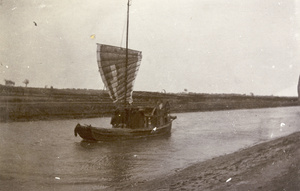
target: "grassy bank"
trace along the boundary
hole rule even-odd
[[[57,119],[80,118],[100,117],[110,115],[114,107],[106,91],[99,90],[67,89],[40,88],[11,87],[0,85],[0,121],[18,121],[41,120]],[[134,105],[142,105],[147,106],[154,105],[159,100],[167,100],[171,103],[172,112],[184,112],[207,111],[217,110],[240,109],[292,106],[299,105],[296,97],[255,96],[240,95],[232,94],[201,94],[187,93],[178,94],[137,91],[133,93]]]

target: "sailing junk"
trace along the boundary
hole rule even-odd
[[[136,77],[138,72],[142,57],[142,52],[133,50],[128,50],[128,63],[126,68],[126,49],[118,47],[100,44],[97,44],[97,60],[100,74],[103,82],[108,90],[110,96],[114,103],[123,103],[126,96],[126,101],[131,104],[132,102],[132,95],[134,83]],[[127,77],[125,75],[127,69]]]
[[[109,45],[97,44],[97,61],[101,77],[113,102],[117,108],[115,111],[111,121],[112,128],[108,128],[94,127],[90,125],[83,125],[77,124],[74,130],[75,136],[80,135],[83,139],[97,141],[108,141],[122,139],[132,139],[159,136],[170,134],[172,122],[176,117],[170,115],[170,107],[169,103],[160,101],[155,107],[131,107],[134,82],[138,72],[142,57],[142,52],[128,49],[128,31],[129,9],[129,2],[128,0],[127,22],[126,49]]]
[[[140,51],[130,50],[126,51],[126,49],[109,45],[97,44],[97,59],[100,75],[106,87],[113,102],[117,107],[111,120],[111,124],[113,128],[94,127],[90,125],[83,125],[77,124],[74,131],[76,137],[78,133],[84,140],[103,141],[108,141],[124,139],[132,139],[152,137],[167,135],[171,133],[172,122],[177,116],[170,116],[170,104],[166,101],[159,101],[155,107],[135,107],[131,106],[132,100],[132,95],[134,83],[141,61],[142,55]],[[126,52],[128,52],[128,56],[126,56]]]
[[[107,141],[123,139],[132,139],[159,136],[170,134],[172,122],[176,117],[170,115],[170,107],[169,103],[160,101],[155,107],[133,107],[130,105],[132,102],[132,95],[134,82],[138,72],[142,57],[142,53],[139,51],[126,49],[109,45],[97,44],[97,60],[100,74],[103,81],[113,102],[117,107],[111,120],[111,124],[113,128],[106,128],[94,127],[90,125],[83,125],[77,124],[74,130],[75,136],[80,135],[83,139],[97,141]]]

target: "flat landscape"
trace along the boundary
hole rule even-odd
[[[107,92],[102,90],[72,89],[37,88],[13,87],[0,85],[0,121],[4,122],[11,121],[20,121],[43,120],[62,119],[87,118],[109,116],[114,111],[114,106],[111,101]],[[252,95],[226,94],[211,94],[189,93],[167,93],[153,92],[135,91],[133,93],[134,105],[148,106],[156,104],[160,100],[169,100],[172,113],[206,111],[236,109],[243,109],[260,108],[275,107],[294,106],[299,105],[298,99],[294,97],[258,96]]]
[[[39,165],[48,163],[59,164],[71,155],[81,156],[83,150],[81,146],[75,147],[69,147],[73,141],[69,136],[69,128],[61,128],[51,124],[57,119],[87,118],[94,117],[109,116],[114,108],[107,93],[99,90],[65,89],[13,87],[0,86],[0,118],[2,122],[21,121],[54,120],[42,122],[42,126],[29,123],[2,123],[15,130],[5,132],[5,128],[2,129],[6,139],[5,144],[16,150],[13,152],[9,149],[5,151],[8,147],[3,146],[3,158],[8,157],[5,161],[14,161],[14,165],[20,165],[23,171],[27,169],[28,164],[32,165],[35,172],[41,172],[41,169],[46,168],[43,178],[32,176],[28,171],[23,182],[23,189],[31,190],[37,185],[48,185],[45,189],[62,188],[61,186],[71,185],[66,190],[74,190],[73,186],[73,172],[68,179],[65,173],[54,176],[65,177],[60,181],[72,182],[72,184],[57,184],[51,169],[61,169],[56,166],[50,166],[50,176],[46,165]],[[237,151],[199,162],[195,162],[181,169],[171,171],[162,176],[157,176],[152,179],[138,182],[133,181],[121,183],[118,188],[111,183],[112,190],[214,190],[218,191],[225,190],[235,191],[240,190],[252,190],[289,191],[300,190],[300,135],[299,131],[286,136],[265,142],[244,147]],[[247,109],[292,106],[299,106],[298,97],[286,97],[241,95],[180,93],[176,94],[152,92],[142,92],[136,91],[134,95],[134,104],[146,106],[156,104],[158,100],[169,100],[173,113],[188,112],[195,112],[219,110]],[[274,112],[275,116],[268,113],[264,116],[251,118],[258,121],[252,121],[254,129],[258,126],[263,129],[261,134],[274,123],[279,126],[282,119],[287,126],[299,127],[298,107],[291,107],[296,111],[295,115],[281,115],[286,113],[283,108],[273,108],[282,112]],[[19,185],[14,182],[20,182],[19,168],[15,174],[8,170],[0,176],[1,187],[9,189]],[[42,157],[52,149],[56,150],[67,149],[60,152],[59,158],[51,158],[54,153],[50,152],[51,157]],[[17,136],[20,141],[17,146],[10,143],[16,134],[11,132],[23,132],[21,136]],[[245,121],[240,121],[241,128],[246,127],[251,129],[248,123],[252,120],[246,116]],[[10,155],[5,152],[12,153],[17,153],[24,159],[28,160],[25,164],[26,168],[22,166],[24,161],[14,155]],[[226,120],[219,122],[215,120],[214,128],[221,125],[217,123],[225,124]],[[52,133],[52,129],[62,132],[59,137]],[[133,149],[131,156],[142,156]],[[51,177],[55,184],[48,184],[47,177]],[[68,170],[76,172],[77,166],[74,170],[71,162]],[[179,128],[172,134],[182,135]],[[76,162],[71,156],[72,161],[76,164],[82,163],[81,159]],[[41,149],[40,144],[44,144],[49,149]],[[87,154],[82,158],[88,159],[90,152],[83,152]],[[36,164],[32,161],[33,155],[37,157]],[[204,113],[199,113],[204,117],[212,112]],[[231,131],[230,119],[227,131]],[[97,143],[95,148],[102,150],[103,145],[97,147]],[[120,154],[121,160],[124,163],[124,155]],[[225,141],[226,136],[222,134],[221,139]],[[91,189],[93,185],[83,184]],[[62,163],[62,167],[66,169],[66,163]],[[178,145],[180,136],[175,140]],[[36,137],[31,135],[38,132]],[[28,155],[21,153],[25,150]],[[237,110],[236,112],[250,112]],[[48,128],[48,122],[50,126],[56,128]],[[93,173],[88,170],[89,176]],[[196,133],[190,131],[190,135]],[[44,141],[50,140],[50,144]],[[188,117],[185,121],[190,121]],[[30,129],[30,134],[26,133]],[[62,155],[67,152],[67,156]],[[68,153],[69,149],[73,151]],[[98,160],[95,160],[98,166]],[[233,127],[232,132],[235,132]]]

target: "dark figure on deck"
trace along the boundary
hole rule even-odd
[[[128,119],[128,111],[126,108],[124,111],[117,109],[116,109],[111,119],[111,125],[115,128],[122,128],[126,127],[126,126]]]
[[[128,123],[128,127],[134,129],[143,128],[145,127],[144,123],[145,125],[145,117],[144,113],[141,109],[135,108],[131,109],[130,111]]]
[[[166,101],[164,105],[164,109],[163,107],[164,113],[164,123],[168,123],[170,120],[170,115],[169,117],[170,111],[170,105],[168,101]]]
[[[164,106],[163,102],[159,102],[157,109],[157,125],[160,126],[164,125]]]
[[[117,109],[116,109],[111,119],[111,125],[114,127],[119,127],[117,126],[121,123],[122,119],[120,111]]]
[[[151,124],[155,127],[165,125],[168,121],[169,109],[170,111],[170,106],[168,102],[164,103],[162,101],[158,101],[157,105],[153,110],[151,115],[153,116],[151,122]]]

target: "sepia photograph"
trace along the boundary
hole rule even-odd
[[[117,190],[140,191],[192,190],[197,191],[260,191],[300,191],[300,0],[171,0],[86,0],[0,0],[0,191],[83,191],[113,191]]]

